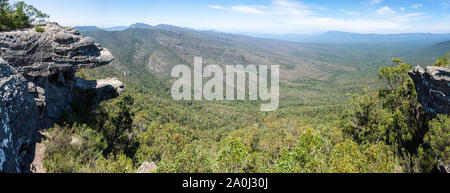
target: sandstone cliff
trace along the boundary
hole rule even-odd
[[[418,100],[424,107],[429,114],[434,117],[438,114],[450,114],[450,67],[438,67],[430,66],[425,69],[418,66],[413,70],[409,74],[413,80],[418,94]]]
[[[68,27],[63,27],[53,23],[42,26],[46,31],[42,33],[37,32],[32,28],[0,33],[0,119],[0,172],[28,172],[30,164],[33,160],[37,133],[38,129],[45,129],[52,126],[60,117],[64,111],[72,109],[73,103],[82,101],[86,103],[89,108],[95,108],[101,101],[116,97],[126,90],[123,83],[116,79],[94,80],[85,80],[75,77],[75,72],[81,68],[91,68],[108,64],[113,60],[111,53],[106,49],[95,43],[91,38],[83,37],[75,29]]]

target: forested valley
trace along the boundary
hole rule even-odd
[[[143,162],[153,162],[158,166],[153,172],[179,173],[183,172],[290,173],[363,173],[439,172],[439,165],[449,165],[449,134],[450,120],[448,115],[439,115],[434,118],[427,114],[419,102],[413,81],[408,75],[415,65],[448,65],[448,50],[436,48],[432,53],[426,52],[432,45],[408,43],[404,45],[366,44],[339,44],[333,45],[269,40],[212,32],[202,32],[171,26],[157,26],[152,29],[133,29],[111,32],[101,30],[82,32],[111,50],[116,60],[111,65],[93,69],[82,69],[76,75],[88,79],[116,76],[124,81],[127,87],[126,94],[111,101],[103,102],[96,111],[87,111],[82,107],[74,107],[74,112],[66,112],[64,118],[53,128],[47,131],[46,148],[44,164],[48,172],[112,172],[116,173],[135,172]],[[281,64],[280,108],[273,112],[260,112],[258,101],[175,101],[169,96],[172,80],[168,74],[175,64],[192,64],[194,56],[203,56],[204,62],[223,65],[238,64]]]

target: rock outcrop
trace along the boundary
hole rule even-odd
[[[21,76],[18,72],[4,61],[0,58],[0,171],[7,172],[20,172],[25,170],[29,167],[28,163],[31,163],[33,157],[32,149],[37,133],[36,125],[38,118],[38,111],[32,96],[28,91],[27,80]]]
[[[93,80],[86,80],[75,77],[76,70],[83,68],[92,68],[110,63],[113,59],[111,53],[97,44],[90,38],[82,37],[77,30],[54,23],[43,25],[45,32],[40,33],[31,28],[0,33],[0,115],[1,119],[0,126],[0,172],[28,172],[34,155],[34,147],[38,130],[53,126],[60,118],[64,111],[71,110],[80,105],[84,107],[94,109],[101,101],[119,96],[125,89],[124,84],[117,79]]]
[[[152,162],[145,162],[141,164],[136,173],[154,173],[157,171],[158,165],[157,167],[156,163]]]
[[[116,78],[112,78],[97,80],[85,80],[80,78],[76,78],[74,86],[72,90],[72,101],[81,101],[85,103],[89,103],[88,106],[92,108],[96,108],[101,101],[112,99],[117,97],[122,94],[125,90],[123,83]]]
[[[410,77],[413,79],[418,95],[418,100],[424,107],[429,114],[434,117],[438,114],[450,114],[450,67],[438,67],[430,66],[424,69],[419,66],[417,66],[414,70],[409,73]]]

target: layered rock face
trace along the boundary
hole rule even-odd
[[[76,70],[83,68],[91,68],[108,64],[113,60],[111,53],[94,42],[91,38],[83,37],[73,28],[60,26],[56,24],[48,24],[44,26],[45,32],[41,33],[37,32],[32,28],[0,33],[0,115],[1,119],[0,126],[0,172],[27,172],[34,155],[34,146],[38,129],[50,128],[59,119],[64,111],[71,110],[82,102],[84,108],[95,108],[101,101],[119,96],[125,89],[124,84],[117,79],[93,80],[86,80],[74,77]]]
[[[410,77],[413,79],[418,94],[418,98],[419,102],[423,105],[427,112],[434,117],[438,114],[450,114],[450,67],[438,67],[430,66],[425,69],[418,66],[414,70],[409,73]]]

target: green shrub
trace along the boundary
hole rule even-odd
[[[449,64],[447,56],[439,58],[437,60],[433,65],[434,66],[448,66]]]
[[[194,141],[183,148],[181,152],[179,152],[174,156],[168,157],[170,156],[164,156],[161,161],[158,167],[158,172],[193,173],[209,173],[213,172],[213,161],[210,154],[205,146],[199,141]]]
[[[440,115],[429,123],[430,129],[428,133],[426,134],[425,139],[431,146],[431,157],[435,158],[434,163],[443,165],[450,166],[450,117],[447,115]]]
[[[381,141],[375,144],[372,144],[365,148],[364,153],[366,160],[366,164],[367,168],[365,172],[376,173],[384,173],[401,172],[401,168],[399,164],[398,164],[396,160],[393,152],[390,147],[385,144],[385,143]]]
[[[218,154],[218,161],[220,168],[226,172],[238,173],[242,172],[246,169],[248,161],[248,154],[249,154],[243,143],[241,139],[237,138],[233,138],[231,137],[226,140],[226,146],[222,147]]]
[[[116,155],[110,154],[107,158],[101,157],[96,161],[96,163],[95,172],[100,173],[132,173],[136,172],[136,167],[135,169],[132,163],[132,159],[128,158],[126,155],[119,153],[121,154]]]
[[[367,147],[362,146],[350,140],[336,145],[332,151],[329,159],[331,172],[336,173],[384,173],[401,172],[397,171],[398,165],[395,161],[394,155],[388,146],[387,146],[382,142],[375,144],[370,145]]]
[[[291,173],[293,172],[298,173],[313,173],[324,172],[326,163],[324,154],[327,141],[321,134],[319,131],[309,128],[304,131],[299,138],[297,146],[291,151],[285,149],[282,153],[281,158],[277,162],[275,168],[276,172]]]
[[[366,166],[364,154],[361,150],[360,146],[356,143],[350,140],[336,145],[331,153],[330,158],[331,172],[338,173],[352,173],[365,172],[364,166]]]
[[[34,29],[35,31],[41,33],[45,32],[45,29],[44,28],[40,26],[36,26]]]
[[[44,143],[46,146],[46,150],[44,158],[44,165],[48,172],[53,173],[65,173],[88,172],[94,172],[92,167],[98,158],[102,156],[102,151],[107,147],[104,138],[98,133],[86,125],[79,125],[75,124],[72,126],[66,126],[62,127],[57,125],[53,128],[49,130],[49,138]]]

